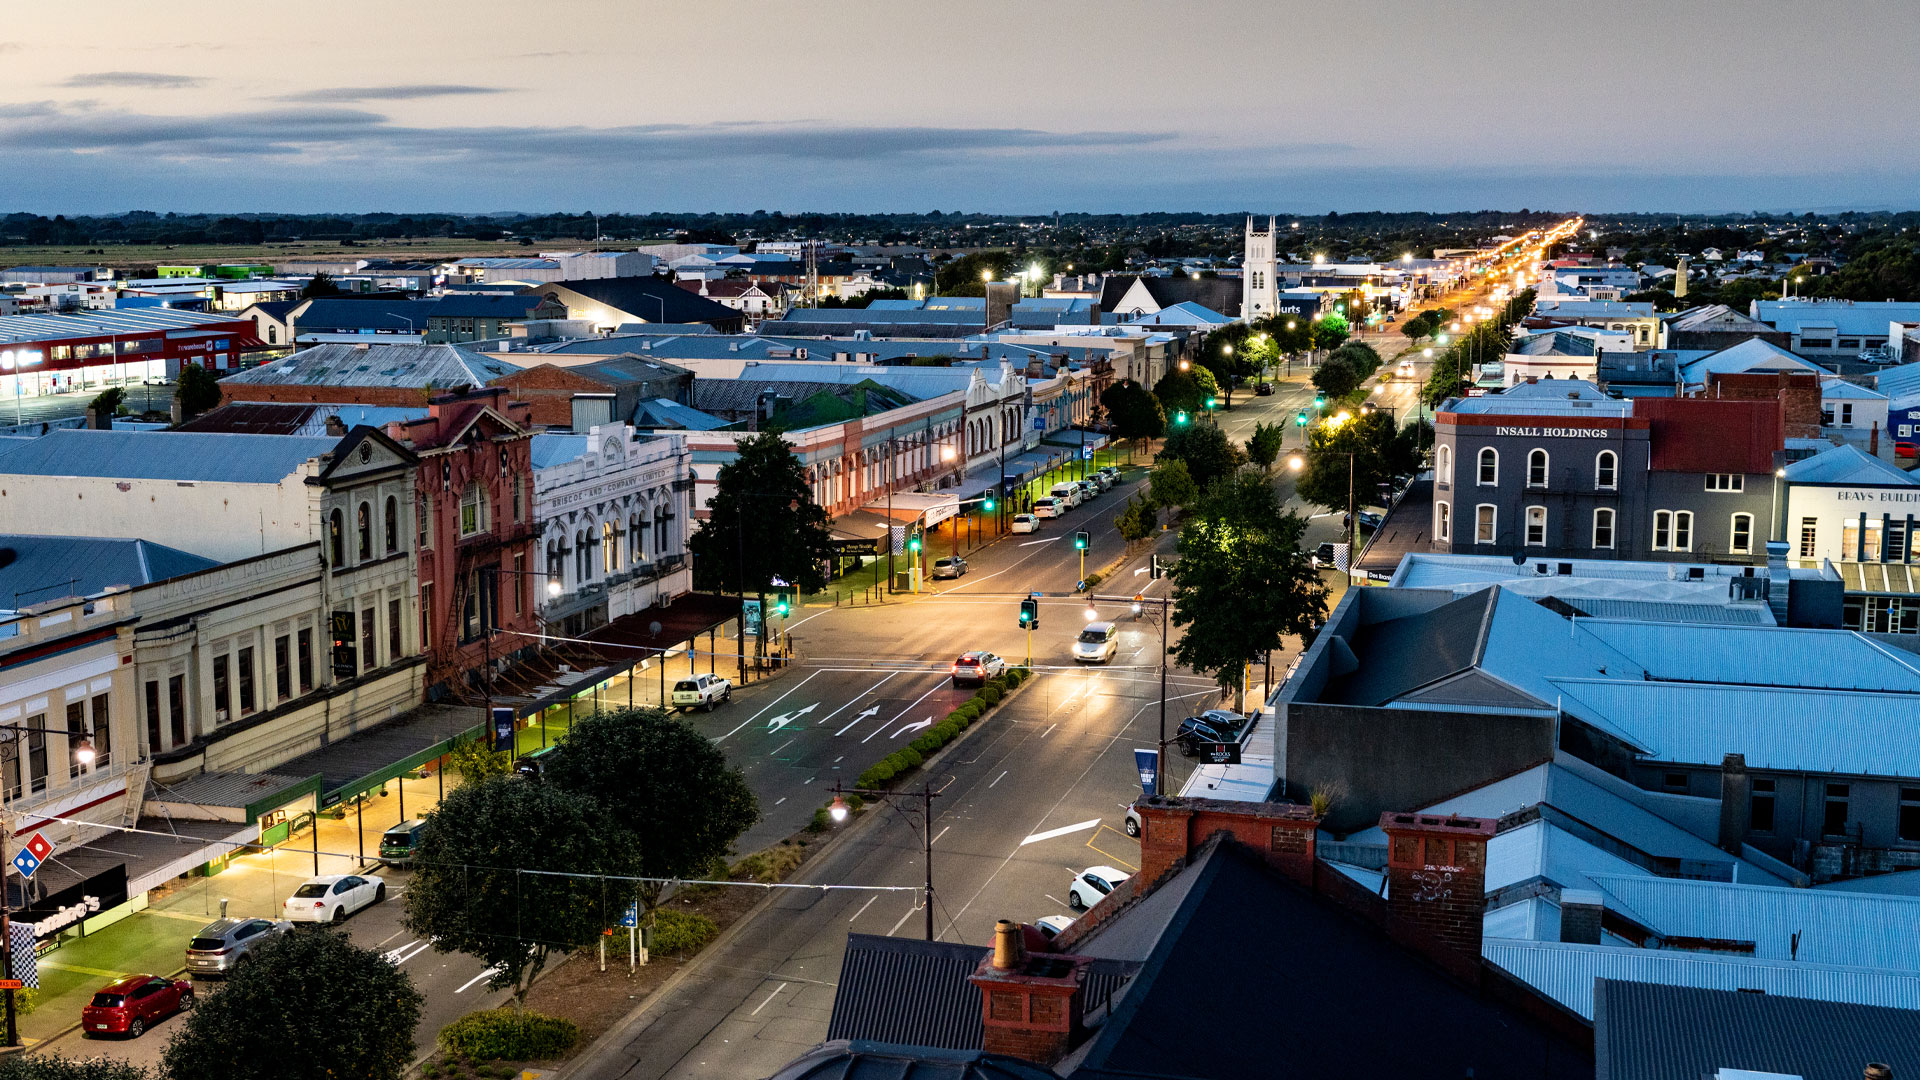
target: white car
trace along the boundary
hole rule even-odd
[[[1130,875],[1110,866],[1101,865],[1092,867],[1077,874],[1069,888],[1067,900],[1069,907],[1076,911],[1083,911],[1098,903],[1115,888],[1128,879]]]
[[[1011,520],[1010,531],[1014,533],[1033,533],[1039,531],[1039,519],[1037,515],[1029,513],[1015,514]]]
[[[1066,507],[1060,502],[1051,497],[1043,497],[1034,500],[1032,504],[1032,514],[1037,518],[1056,518],[1061,516]]]
[[[1044,937],[1050,940],[1056,937],[1074,924],[1075,920],[1067,916],[1055,915],[1050,915],[1039,918],[1035,921],[1034,925]]]
[[[283,902],[283,917],[291,922],[338,923],[354,912],[385,900],[387,887],[380,877],[369,875],[327,875],[310,878]]]
[[[1110,621],[1087,623],[1072,646],[1072,657],[1076,662],[1105,663],[1113,658],[1117,650],[1117,625]]]
[[[1138,812],[1136,804],[1127,804],[1124,824],[1126,835],[1136,838],[1140,837],[1143,830],[1143,820]]]
[[[685,710],[700,708],[710,711],[719,703],[730,701],[732,687],[730,681],[716,674],[708,673],[679,680],[674,687],[671,698],[674,708]]]

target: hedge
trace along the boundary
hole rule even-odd
[[[578,1026],[568,1020],[535,1012],[502,1008],[467,1014],[439,1032],[438,1042],[449,1054],[473,1060],[502,1060],[521,1061],[550,1059],[562,1056],[578,1042],[581,1036]]]
[[[714,939],[719,934],[719,928],[713,919],[701,914],[671,909],[662,909],[655,911],[652,950],[665,954],[687,955],[696,952]]]
[[[979,699],[989,705],[998,705],[1004,696],[1004,692],[1000,688],[992,686],[985,686],[978,693]]]
[[[925,732],[901,750],[893,752],[861,773],[854,782],[856,786],[865,788],[878,787],[923,764],[927,758],[953,739],[988,710],[1003,701],[1006,695],[1032,676],[1030,670],[1015,666],[989,680],[971,697],[949,712],[943,721]],[[822,817],[816,813],[816,825]]]

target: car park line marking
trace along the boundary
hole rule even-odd
[[[937,682],[933,687],[914,701],[888,722],[890,724],[899,720],[919,706],[921,702],[942,688]],[[876,729],[860,742],[864,744],[880,733],[886,730],[886,726],[881,726]]]
[[[879,898],[877,894],[869,897],[867,901],[861,906],[849,920],[850,924],[855,921]]]
[[[1010,772],[1010,770],[1005,770],[988,785],[990,789],[994,786]]]
[[[914,915],[918,908],[917,904],[902,915],[901,919],[889,930],[887,936],[891,936],[898,931],[905,922]],[[112,974],[110,973],[101,973],[104,974]]]
[[[1125,834],[1103,823],[1088,840],[1086,846],[1090,849],[1100,853],[1112,861],[1114,865],[1123,867],[1131,871],[1137,871],[1139,867],[1107,851],[1094,842],[1102,838],[1105,832],[1112,831],[1124,838]]]
[[[950,830],[951,826],[950,825],[945,827],[929,842],[929,846],[937,844],[942,837]]]
[[[744,728],[780,702],[803,686],[820,672],[816,670],[787,691],[783,693],[730,731],[714,739],[715,744],[722,741]]]
[[[776,996],[790,984],[783,982],[776,987],[761,1004],[754,1009],[751,1015],[758,1015],[760,1011],[773,1001]]]
[[[1045,898],[1063,907],[1071,907],[1062,901],[1053,897],[1049,894],[1043,894]]]
[[[1042,832],[1031,834],[1021,841],[1021,847],[1038,842],[1098,827],[1102,822],[1098,817],[1087,821]]]
[[[455,991],[456,994],[462,992],[476,984],[493,976],[498,973],[498,967],[494,966],[486,969],[464,984]]]

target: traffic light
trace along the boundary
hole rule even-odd
[[[774,603],[774,613],[783,618],[788,616],[790,612],[790,604],[788,600],[785,596],[776,596]]]
[[[1304,410],[1299,410],[1296,416],[1296,426],[1305,427],[1308,422],[1307,412]]]
[[[1314,400],[1314,407],[1317,409],[1324,409],[1326,402],[1326,398],[1324,393],[1316,393]]]
[[[995,507],[995,499],[988,497],[983,500],[982,507],[983,511],[990,513],[994,511]]]
[[[1039,611],[1037,601],[1028,597],[1020,602],[1019,624],[1022,629],[1032,629],[1037,627]]]
[[[1083,530],[1075,532],[1074,539],[1074,545],[1077,550],[1083,551],[1087,549],[1089,544],[1089,533]]]
[[[1176,412],[1174,419],[1175,426],[1182,426],[1186,425],[1188,421],[1188,417],[1185,411]]]
[[[1217,399],[1213,397],[1210,397],[1206,399],[1205,407],[1210,410],[1214,409],[1217,404]]]
[[[906,545],[908,553],[913,554],[917,554],[921,551],[922,543],[920,535],[916,533],[908,538]]]

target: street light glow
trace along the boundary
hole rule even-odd
[[[89,739],[81,735],[72,741],[72,751],[76,761],[83,765],[91,765],[96,757],[96,751]]]
[[[563,584],[559,578],[549,578],[547,585],[547,592],[550,597],[556,597],[560,596],[564,589]]]
[[[849,809],[843,798],[836,794],[829,807],[829,815],[834,822],[844,822],[849,814]]]
[[[1297,472],[1304,467],[1304,461],[1302,457],[1298,455],[1294,455],[1289,458],[1288,463],[1289,470]]]
[[[1097,610],[1090,603],[1084,612],[1085,620],[1090,623],[1097,620],[1098,616]]]

